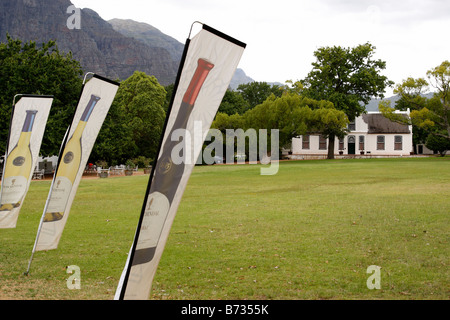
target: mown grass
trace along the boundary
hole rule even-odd
[[[260,165],[221,165],[195,167],[183,197],[155,278],[150,299],[449,299],[449,266],[450,158],[430,158],[299,161],[281,162],[278,173],[273,176],[260,176]],[[0,230],[0,299],[112,299],[133,238],[147,183],[148,175],[82,181],[58,249],[36,253],[29,276],[24,276],[50,183],[46,181],[33,181],[19,217],[17,228]],[[81,271],[81,290],[69,290],[66,285],[67,265],[78,265]],[[366,269],[373,264],[381,267],[381,290],[368,290],[366,283],[368,276]]]

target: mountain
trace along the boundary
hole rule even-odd
[[[114,30],[128,37],[131,37],[140,41],[147,45],[161,47],[169,52],[174,60],[179,64],[184,48],[184,44],[165,34],[158,29],[146,23],[138,22],[128,19],[113,19],[108,21],[112,26]],[[240,84],[244,84],[255,81],[252,78],[248,77],[242,69],[238,68],[235,73],[230,83],[231,89],[236,89]]]
[[[7,32],[11,37],[26,41],[34,41],[38,44],[51,40],[55,40],[60,51],[73,53],[73,58],[80,62],[84,72],[93,72],[111,79],[125,79],[132,75],[136,70],[155,76],[162,85],[168,85],[175,81],[184,45],[151,25],[130,20],[113,19],[108,22],[104,20],[94,11],[88,8],[80,10],[80,28],[69,29],[68,24],[74,12],[67,9],[73,4],[68,0],[0,0],[0,41],[5,43]],[[234,90],[239,84],[254,81],[239,69],[232,81],[231,86]]]
[[[114,30],[112,26],[91,9],[82,9],[80,19],[80,29],[68,29],[67,22],[72,13],[67,13],[67,8],[73,4],[68,0],[0,0],[0,41],[5,42],[7,32],[13,37],[26,41],[32,40],[39,44],[51,40],[56,40],[59,50],[65,52],[72,51],[74,59],[79,60],[85,72],[91,71],[112,79],[126,79],[136,70],[142,71],[150,75],[154,75],[162,85],[166,85],[174,82],[179,62],[173,59],[170,52],[166,49],[157,45],[148,45],[136,39],[128,37]]]
[[[395,107],[395,102],[401,98],[397,95],[395,96],[394,96],[382,99],[371,99],[367,105],[365,107],[367,112],[375,112],[379,111],[378,108],[379,103],[382,101],[384,101],[389,100],[390,102],[391,107]]]
[[[138,22],[128,19],[114,19],[106,21],[112,26],[114,30],[128,37],[134,38],[142,42],[151,47],[158,47],[166,49],[170,54],[173,60],[180,62],[184,47],[184,44],[169,36],[163,33],[158,29],[146,23]]]
[[[370,112],[371,111],[379,111],[378,106],[381,101],[390,101],[390,105],[391,107],[395,107],[395,103],[400,99],[400,96],[399,95],[395,95],[387,98],[381,99],[373,99],[369,101],[368,105],[365,106],[366,110],[366,111]],[[422,96],[428,98],[426,99],[431,99],[435,93],[431,92],[430,93],[422,94]]]
[[[231,89],[235,90],[241,84],[246,84],[254,81],[252,78],[248,77],[242,69],[238,68],[237,67],[235,74],[234,74],[230,83],[230,85]]]

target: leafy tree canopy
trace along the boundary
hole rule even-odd
[[[385,77],[379,73],[386,68],[386,62],[373,59],[376,47],[368,43],[351,48],[344,48],[339,46],[319,48],[314,54],[316,61],[312,63],[313,69],[302,82],[304,86],[304,93],[305,95],[318,100],[326,100],[332,102],[336,109],[344,111],[351,120],[358,116],[365,111],[364,105],[368,103],[372,98],[377,97],[383,98],[386,87],[394,84]]]
[[[438,66],[432,69],[427,72],[428,81],[424,78],[408,78],[401,83],[396,85],[394,93],[400,95],[400,99],[396,102],[395,109],[402,110],[411,109],[411,119],[409,124],[413,124],[415,127],[413,131],[415,132],[416,141],[424,142],[430,134],[434,136],[429,138],[430,144],[435,148],[431,150],[441,151],[436,146],[441,141],[443,146],[449,146],[445,141],[450,139],[450,61],[444,61]],[[382,113],[391,120],[401,122],[394,112],[394,108],[385,102],[380,104],[379,108]],[[432,98],[428,98],[423,94],[429,91],[431,85],[435,92]],[[416,132],[422,133],[420,137],[416,136]]]
[[[111,164],[116,164],[123,163],[127,160],[141,156],[148,158],[155,158],[165,120],[166,114],[163,108],[166,100],[166,92],[163,86],[160,85],[154,76],[149,76],[142,72],[136,71],[133,75],[121,83],[113,103],[103,125],[91,155],[91,159],[95,160],[104,160]]]
[[[78,61],[74,60],[71,53],[61,53],[53,40],[39,46],[33,41],[23,43],[21,40],[11,38],[8,33],[6,43],[0,43],[0,72],[1,76],[0,87],[0,153],[4,154],[9,128],[13,98],[17,94],[30,94],[53,95],[54,99],[48,120],[41,148],[41,154],[45,156],[58,154],[64,134],[72,119],[78,100],[82,85],[82,70]]]
[[[218,112],[224,113],[229,115],[238,114],[242,114],[249,109],[250,109],[250,105],[249,101],[246,101],[241,93],[233,90],[227,90],[221,103],[219,107]]]
[[[262,103],[244,113],[243,115],[235,114],[231,116],[223,113],[218,113],[211,127],[221,130],[224,134],[226,129],[234,129],[243,128],[244,130],[252,128],[256,130],[263,129],[279,129],[280,146],[286,146],[290,144],[292,138],[310,132],[314,132],[325,135],[334,134],[338,136],[344,135],[349,120],[343,111],[336,110],[331,102],[322,100],[320,101],[305,97],[292,92],[285,92],[281,97],[277,97],[273,94]]]
[[[277,97],[281,96],[283,92],[283,88],[277,85],[271,85],[266,82],[253,82],[246,84],[242,84],[238,86],[237,90],[242,96],[244,100],[248,102],[249,106],[248,108],[250,109],[262,103],[269,97],[273,94]]]
[[[332,102],[335,108],[344,112],[350,120],[354,120],[358,116],[365,111],[365,106],[373,97],[378,97],[382,98],[386,87],[394,84],[385,77],[379,73],[386,68],[386,62],[379,60],[374,60],[373,57],[376,47],[368,43],[351,48],[344,48],[339,46],[319,48],[314,54],[316,61],[312,63],[313,68],[304,80],[301,81],[303,85],[303,94],[317,100],[326,100]],[[328,158],[334,158],[334,134],[329,134]]]
[[[333,134],[340,136],[344,135],[348,123],[348,119],[344,112],[335,109],[331,102],[323,100],[317,100],[287,92],[280,97],[271,96],[265,102],[246,112],[243,116],[246,128],[265,129],[279,129],[280,146],[286,146],[290,144],[292,138],[310,132],[315,132],[326,136]]]

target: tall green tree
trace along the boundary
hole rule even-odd
[[[223,142],[226,143],[225,133],[227,129],[245,129],[243,130],[253,129],[257,130],[264,129],[268,129],[268,142],[272,141],[271,140],[270,134],[272,129],[278,129],[279,143],[280,148],[291,146],[292,138],[311,132],[327,136],[332,135],[342,137],[346,134],[346,128],[349,122],[347,117],[343,111],[335,109],[331,102],[322,100],[320,101],[299,95],[297,92],[288,90],[280,97],[272,95],[262,103],[244,113],[243,115],[236,114],[230,115],[223,113],[218,113],[211,127],[220,130],[223,135]]]
[[[450,139],[448,139],[444,137],[436,135],[432,133],[428,135],[428,136],[425,144],[428,149],[438,152],[441,156],[445,156],[446,152],[450,149]]]
[[[221,112],[218,112],[211,126],[211,129],[217,129],[221,131],[223,133],[225,133],[226,129],[236,129],[243,128],[243,116],[236,113],[229,115],[225,113]]]
[[[430,141],[428,145],[433,146],[433,150],[441,152],[450,145],[446,141],[450,141],[450,61],[444,61],[438,66],[428,71],[427,74],[428,81],[424,78],[408,78],[401,83],[396,85],[394,92],[400,96],[400,99],[396,102],[395,109],[400,110],[406,110],[408,107],[411,111],[409,124],[413,125],[414,138],[415,142],[421,142]],[[401,122],[405,122],[405,120],[398,117],[389,103],[380,103],[379,108],[385,116],[394,121]],[[424,94],[429,91],[431,85],[433,88],[434,93],[431,99]],[[442,146],[438,147],[440,142]]]
[[[323,100],[316,100],[293,93],[287,92],[283,96],[279,97],[272,96],[263,103],[248,111],[243,116],[244,123],[247,128],[262,129],[279,129],[280,147],[289,147],[293,138],[309,132],[313,132],[327,136],[332,135],[342,137],[345,133],[348,122],[348,119],[344,112],[336,109],[331,102]]]
[[[166,91],[166,99],[163,108],[166,113],[167,113],[170,103],[172,99],[174,88],[174,84],[170,84],[164,87]]]
[[[437,136],[450,140],[450,61],[444,61],[438,66],[428,71],[427,76],[431,85],[436,91],[433,97],[426,102],[422,100],[422,109],[420,106],[411,112],[411,120],[418,126]],[[405,86],[399,85],[396,90],[403,96],[407,97],[404,93]],[[426,81],[424,82],[422,78],[420,82],[422,87],[426,87]]]
[[[256,106],[262,103],[269,97],[273,94],[277,97],[281,97],[283,92],[283,88],[277,85],[271,85],[265,82],[250,82],[252,83],[243,84],[239,85],[236,91],[243,97],[245,101],[249,103],[248,109],[254,108]]]
[[[0,154],[4,154],[9,127],[13,98],[17,94],[34,94],[53,95],[54,99],[46,127],[41,148],[41,154],[45,156],[58,154],[61,143],[66,130],[70,124],[76,108],[82,85],[82,70],[79,62],[74,60],[71,53],[63,53],[59,51],[55,42],[51,41],[38,45],[34,42],[23,42],[18,39],[14,39],[7,34],[7,41],[0,44],[0,73],[1,77],[0,86]]]
[[[250,108],[250,102],[246,101],[240,92],[232,90],[227,90],[225,94],[219,107],[218,112],[225,113],[229,115],[238,114],[242,114]]]
[[[365,106],[372,98],[377,97],[383,98],[386,87],[394,84],[385,77],[379,73],[386,68],[386,62],[381,60],[376,60],[373,58],[376,47],[368,43],[351,48],[346,48],[339,46],[319,48],[314,54],[316,61],[312,63],[313,68],[302,82],[303,86],[303,94],[311,98],[318,100],[324,100],[332,102],[335,109],[343,111],[347,115],[348,119],[353,120],[358,116],[365,111]],[[334,154],[335,134],[329,133],[328,156],[329,159],[334,159]]]
[[[307,131],[308,127],[307,120],[310,117],[311,109],[307,107],[308,103],[304,100],[313,101],[312,99],[306,99],[300,96],[293,94],[286,94],[281,97],[276,97],[273,95],[257,106],[249,110],[243,115],[245,128],[254,128],[255,130],[266,129],[270,132],[271,129],[279,129],[279,143],[280,147],[284,147],[288,145],[293,137],[303,134]]]
[[[121,83],[108,115],[105,120],[91,155],[91,162],[99,160],[104,160],[111,164],[115,164],[123,163],[127,160],[141,156],[148,158],[155,158],[166,116],[164,109],[166,98],[166,92],[163,86],[160,85],[155,77],[147,75],[143,72],[135,71],[133,75]]]

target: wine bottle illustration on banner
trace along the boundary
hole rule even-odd
[[[179,129],[186,129],[189,118],[201,88],[214,64],[202,58],[198,60],[198,64],[190,83],[183,97],[175,122],[162,147],[162,153],[156,164],[154,179],[152,181],[141,226],[141,230],[146,230],[145,235],[141,234],[135,252],[133,261],[133,265],[141,264],[152,260],[161,234],[164,223],[184,172],[185,167],[185,163],[175,164],[172,160],[171,155],[173,148],[180,142],[171,140],[173,131]]]
[[[32,168],[32,156],[30,146],[30,140],[33,126],[37,111],[35,110],[27,110],[22,130],[18,141],[16,145],[7,157],[5,168],[5,173],[0,207],[0,211],[9,211],[16,207],[19,207],[26,191]]]
[[[61,160],[59,164],[51,192],[51,194],[44,218],[44,222],[51,222],[61,220],[63,217],[67,202],[76,176],[78,172],[81,160],[81,137],[91,114],[100,97],[92,95],[87,105],[73,134],[65,145]]]

